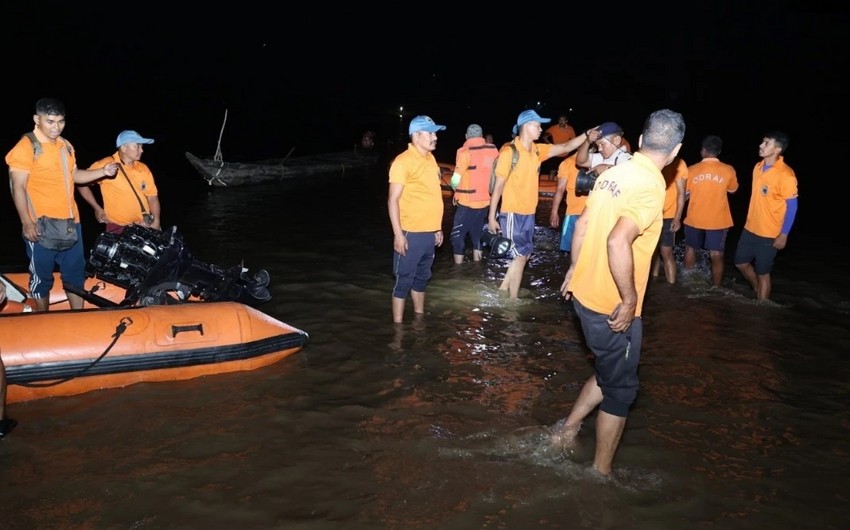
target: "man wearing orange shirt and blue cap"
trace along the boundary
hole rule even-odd
[[[431,277],[431,270],[435,256],[435,247],[443,243],[442,220],[444,207],[440,182],[440,169],[432,153],[436,148],[438,131],[446,130],[445,126],[436,124],[429,116],[416,116],[410,123],[408,148],[394,159],[389,168],[388,210],[393,232],[393,272],[396,279],[392,294],[392,316],[394,323],[402,323],[408,294],[412,301],[415,315],[421,317],[425,311],[425,291]]]
[[[536,210],[539,198],[539,176],[541,163],[551,157],[567,154],[583,143],[586,137],[584,133],[562,144],[537,143],[543,130],[541,124],[549,123],[552,119],[540,117],[536,111],[529,109],[520,113],[513,131],[516,135],[512,142],[518,154],[516,165],[512,164],[513,150],[509,145],[501,149],[495,168],[495,185],[491,195],[488,222],[488,229],[493,233],[500,233],[514,243],[509,253],[511,261],[500,287],[500,291],[507,291],[512,299],[517,299],[525,266],[534,249],[533,242]]]

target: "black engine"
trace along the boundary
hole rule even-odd
[[[204,301],[235,301],[249,305],[255,305],[269,300],[271,296],[267,288],[270,278],[267,271],[260,270],[249,276],[247,269],[237,265],[226,269],[197,260],[185,246],[182,235],[174,227],[161,231],[138,225],[128,225],[120,235],[104,232],[98,236],[87,263],[87,274],[127,289],[125,299],[120,305],[160,305],[188,300],[192,295]]]

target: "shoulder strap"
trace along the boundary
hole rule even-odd
[[[29,139],[33,146],[34,158],[36,158],[40,155],[41,151],[41,146],[40,142],[36,136],[34,132],[31,131],[24,134],[23,136]]]
[[[138,201],[143,214],[148,213],[140,197],[136,191],[135,188],[130,180],[123,167],[123,163],[119,163],[119,168],[121,172],[127,181]]]
[[[70,143],[60,136],[59,139],[61,139],[66,145],[68,153],[66,155],[66,151],[61,151],[62,164],[66,187],[66,192],[70,193],[69,184],[69,169],[67,156],[73,151]],[[35,160],[41,153],[41,144],[33,131],[30,131],[22,135],[29,139],[33,146],[33,155]],[[33,207],[28,193],[26,193],[29,208],[37,220],[38,216]],[[73,208],[69,199],[69,218],[73,218]]]
[[[512,154],[511,165],[508,175],[509,177],[515,167],[518,162],[519,156],[519,152],[515,144],[512,142],[509,144],[513,152]]]

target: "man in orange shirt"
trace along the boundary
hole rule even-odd
[[[686,190],[686,199],[688,203],[687,215],[684,220],[685,248],[684,261],[684,270],[692,270],[697,263],[697,249],[706,249],[709,253],[712,285],[720,287],[724,271],[724,259],[727,231],[734,225],[727,195],[737,192],[738,182],[734,167],[719,160],[719,156],[722,150],[722,138],[713,134],[704,138],[701,144],[701,161],[689,167]]]
[[[406,151],[399,154],[392,162],[389,169],[388,211],[393,231],[393,272],[396,279],[393,289],[391,303],[393,323],[403,322],[406,300],[409,294],[412,301],[414,313],[418,318],[425,315],[425,291],[431,277],[431,270],[435,256],[435,247],[443,244],[443,233],[441,227],[443,212],[443,203],[439,167],[432,153],[436,149],[438,131],[447,129],[442,125],[437,125],[429,116],[415,116],[409,126],[410,142]]]
[[[467,236],[471,239],[473,261],[480,261],[482,256],[481,236],[486,224],[490,201],[489,184],[493,163],[498,155],[498,149],[492,144],[484,142],[482,126],[470,123],[465,134],[466,141],[456,152],[455,170],[451,183],[454,190],[454,202],[456,206],[450,238],[453,249],[453,259],[456,264],[463,264]]]
[[[784,161],[784,153],[787,149],[789,140],[787,135],[780,131],[771,131],[765,135],[759,147],[759,154],[763,159],[754,166],[752,192],[746,222],[737,245],[734,261],[735,265],[752,287],[759,301],[766,301],[771,297],[771,273],[777,251],[784,249],[797,212],[798,200],[797,179],[795,173]]]
[[[66,125],[64,105],[60,101],[43,97],[36,104],[33,133],[38,146],[25,134],[5,157],[9,169],[12,197],[22,225],[22,233],[29,262],[30,281],[29,290],[39,311],[47,311],[49,307],[49,294],[54,282],[54,267],[58,264],[63,284],[82,291],[85,278],[85,262],[79,213],[74,196],[74,184],[83,184],[105,177],[114,177],[118,170],[118,163],[110,163],[97,170],[77,169],[74,148],[60,135]],[[77,238],[73,246],[64,250],[51,249],[39,243],[42,236],[36,220],[43,216],[61,219],[73,219],[76,226]],[[84,304],[83,298],[73,292],[65,290],[71,309],[81,309]]]
[[[512,299],[517,299],[525,266],[534,249],[533,241],[536,210],[539,198],[539,175],[541,162],[551,157],[569,153],[585,140],[585,133],[563,144],[536,143],[542,132],[541,124],[551,122],[550,118],[542,118],[532,109],[520,113],[513,131],[516,136],[512,142],[516,147],[518,155],[516,166],[511,170],[513,154],[510,148],[501,149],[495,168],[496,181],[490,201],[488,228],[492,233],[501,233],[513,243],[509,253],[511,261],[500,287],[501,291],[507,291]]]
[[[116,141],[117,152],[94,163],[88,169],[97,169],[112,163],[120,163],[119,173],[115,179],[101,179],[92,184],[99,185],[103,202],[103,207],[98,204],[90,185],[78,187],[79,194],[94,210],[97,220],[106,224],[106,232],[121,234],[127,225],[138,224],[159,230],[161,226],[160,217],[161,211],[156,184],[152,173],[148,166],[140,161],[144,150],[143,145],[155,143],[153,139],[145,138],[135,131],[127,130],[119,134]]]
[[[593,468],[602,475],[610,475],[614,456],[624,430],[629,410],[636,398],[639,384],[638,375],[643,331],[641,313],[653,256],[662,229],[662,211],[666,186],[661,170],[678,155],[685,132],[685,121],[679,113],[664,109],[652,113],[646,121],[639,141],[640,149],[631,160],[606,170],[598,179],[575,226],[570,265],[560,290],[567,300],[572,298],[588,346],[594,354],[594,374],[585,383],[567,418],[556,425],[552,440],[555,445],[570,446],[586,416],[599,406],[596,422],[596,446]]]
[[[675,243],[675,237],[681,226],[681,217],[684,209],[685,199],[685,190],[688,173],[687,166],[683,160],[677,157],[674,161],[667,165],[662,171],[667,186],[663,211],[663,221],[662,234],[653,260],[652,277],[655,278],[659,276],[662,263],[664,267],[666,281],[671,284],[675,284],[677,275],[677,266],[673,250]]]
[[[560,115],[556,123],[546,129],[543,136],[545,142],[552,144],[561,144],[569,141],[576,137],[575,129],[568,123],[568,117],[565,115]],[[555,156],[549,161],[544,162],[544,172],[551,175],[550,171],[556,171],[557,165],[561,159],[565,158],[568,154]],[[551,165],[551,162],[555,162],[555,165]]]
[[[552,209],[550,215],[550,227],[557,229],[560,223],[559,212],[559,206],[561,199],[565,197],[566,204],[565,213],[561,228],[560,251],[571,252],[571,244],[575,222],[584,208],[588,195],[576,195],[576,180],[578,173],[578,169],[575,163],[576,154],[574,153],[559,164],[558,171],[558,184],[553,198]]]

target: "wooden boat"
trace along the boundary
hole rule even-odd
[[[306,332],[275,319],[250,306],[233,301],[211,302],[188,302],[172,305],[100,307],[73,311],[69,309],[59,281],[51,293],[51,310],[47,312],[20,312],[29,305],[26,294],[16,286],[26,281],[27,273],[3,274],[9,300],[0,314],[0,355],[6,368],[8,403],[83,393],[100,389],[122,387],[137,383],[181,380],[222,373],[252,370],[274,363],[301,350],[309,339]],[[125,296],[120,287],[93,278],[86,281],[86,290],[102,285],[98,292],[115,300],[122,300]]]
[[[211,186],[222,187],[237,186],[282,181],[294,182],[302,180],[308,182],[316,177],[362,174],[374,166],[379,158],[374,150],[364,149],[353,149],[351,150],[273,160],[250,162],[241,162],[225,161],[215,158],[200,158],[187,151],[185,155],[191,165]]]
[[[438,162],[440,168],[441,188],[444,197],[452,197],[453,193],[450,183],[455,168],[454,164]],[[538,194],[541,199],[553,199],[557,187],[557,176],[553,179],[547,174],[541,174],[539,178],[539,189]]]

